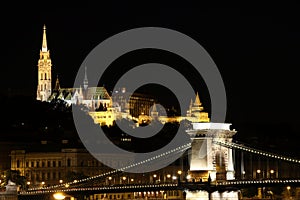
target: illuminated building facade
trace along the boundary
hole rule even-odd
[[[57,76],[53,91],[51,86],[52,80],[52,74],[51,76],[52,65],[50,57],[50,52],[47,47],[46,26],[43,26],[43,35],[42,48],[40,51],[40,58],[38,62],[38,71],[37,100],[44,101],[62,100],[69,106],[73,104],[84,105],[96,124],[109,126],[113,125],[115,120],[122,119],[128,119],[135,120],[137,123],[148,122],[155,118],[163,123],[170,122],[179,122],[184,119],[193,122],[209,122],[208,112],[204,112],[200,101],[198,93],[197,94],[194,103],[191,99],[191,104],[187,112],[186,116],[177,116],[173,117],[163,116],[159,116],[159,112],[150,109],[155,103],[155,99],[149,95],[134,93],[130,96],[124,87],[111,96],[104,87],[88,87],[87,66],[85,69],[83,85],[78,88],[61,88],[58,77]],[[152,114],[156,113],[154,117]]]
[[[76,177],[70,175],[78,175],[77,179],[81,179],[85,177],[89,177],[104,173],[111,169],[104,164],[106,164],[113,161],[111,159],[112,155],[103,156],[104,161],[100,162],[91,155],[86,149],[76,148],[67,148],[60,151],[40,152],[42,151],[34,152],[36,151],[16,150],[11,151],[11,170],[19,170],[23,176],[25,176],[27,180],[27,184],[33,186],[42,186],[53,185],[61,183],[64,183],[76,180]],[[124,162],[128,162],[133,159],[122,155],[113,155],[114,157],[119,156],[119,160]]]

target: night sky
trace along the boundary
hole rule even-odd
[[[297,7],[272,9],[236,7],[213,7],[207,8],[195,4],[177,4],[145,5],[138,7],[132,3],[119,3],[108,5],[85,5],[74,7],[59,8],[43,6],[39,9],[13,9],[0,13],[2,38],[1,45],[1,93],[5,94],[9,91],[21,91],[29,95],[35,95],[36,89],[37,63],[42,43],[42,27],[46,23],[48,45],[52,62],[53,76],[59,74],[61,87],[72,87],[78,69],[86,56],[94,47],[107,38],[122,31],[134,28],[148,26],[156,26],[174,29],[183,33],[198,41],[208,52],[216,64],[223,78],[226,89],[228,104],[228,111],[226,121],[231,123],[242,134],[268,134],[283,133],[284,137],[294,138],[299,134],[298,126],[300,122],[299,111],[299,77],[298,69],[300,65],[300,17]],[[209,101],[205,87],[201,88],[199,82],[199,86],[195,86],[199,92],[205,108]],[[105,79],[102,84],[111,87],[110,79]],[[190,73],[191,79],[197,84],[197,79]],[[127,62],[140,63],[134,60],[127,59]],[[115,74],[121,71],[116,65]]]

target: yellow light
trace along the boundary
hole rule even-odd
[[[182,174],[182,171],[180,170],[179,169],[177,173],[180,175]]]
[[[270,169],[270,173],[273,174],[274,172],[273,168],[271,171]]]
[[[155,174],[152,176],[155,178],[158,176]]]
[[[191,175],[188,175],[187,174],[186,179],[190,180],[188,179],[191,179]]]
[[[126,180],[126,177],[125,176],[121,179]]]
[[[168,173],[167,178],[170,178],[172,176],[169,174]]]
[[[27,185],[30,185],[30,181],[29,182],[28,180]],[[0,180],[0,182],[1,182],[1,181]]]
[[[257,173],[261,173],[261,170],[259,169],[258,168]]]
[[[287,190],[290,190],[292,188],[289,186],[287,186]]]
[[[63,183],[63,180],[59,180],[59,183]]]
[[[112,177],[108,177],[109,180],[112,180]]]
[[[40,184],[44,185],[46,183],[44,181]]]
[[[132,182],[135,180],[132,178],[131,181]]]
[[[54,193],[53,196],[56,200],[61,200],[65,199],[66,196],[62,193]]]

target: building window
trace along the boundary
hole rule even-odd
[[[31,167],[34,167],[34,162],[32,161],[31,163]]]
[[[45,167],[45,163],[46,162],[42,161],[42,167]]]
[[[52,164],[53,167],[56,167],[56,161],[53,161]]]
[[[69,157],[67,160],[67,167],[70,167],[71,165],[71,159]]]
[[[58,167],[61,167],[61,161],[58,161]]]
[[[46,92],[47,87],[46,89],[46,84],[44,84],[44,89]]]
[[[39,161],[36,162],[36,167],[39,167]]]
[[[53,179],[56,179],[56,172],[53,172],[52,177],[53,175]]]
[[[29,162],[26,162],[26,167],[29,167]]]
[[[48,172],[47,175],[46,179],[47,177],[47,180],[50,180],[50,172]]]
[[[49,161],[47,161],[47,167],[51,167],[51,162]]]
[[[21,161],[17,160],[17,168],[20,168],[20,162]]]
[[[40,79],[43,80],[43,74],[41,72],[41,76]]]
[[[45,80],[47,80],[47,73],[45,73]]]
[[[41,84],[40,87],[41,91],[43,91],[43,86]]]

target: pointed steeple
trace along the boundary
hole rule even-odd
[[[154,103],[152,107],[152,112],[157,112],[156,104]]]
[[[156,104],[154,103],[152,107],[152,109],[150,114],[153,119],[157,119],[158,115],[157,108],[156,109]]]
[[[84,80],[83,82],[84,86],[85,91],[88,87],[88,83],[87,72],[87,67],[85,66]]]
[[[47,52],[48,51],[47,46],[46,30],[46,26],[44,24],[43,29],[43,35],[42,48],[42,52]]]
[[[194,106],[201,106],[202,104],[200,101],[200,99],[197,91],[196,97],[194,102]]]
[[[60,89],[60,85],[58,75],[57,76],[54,90],[57,91],[61,90]]]

